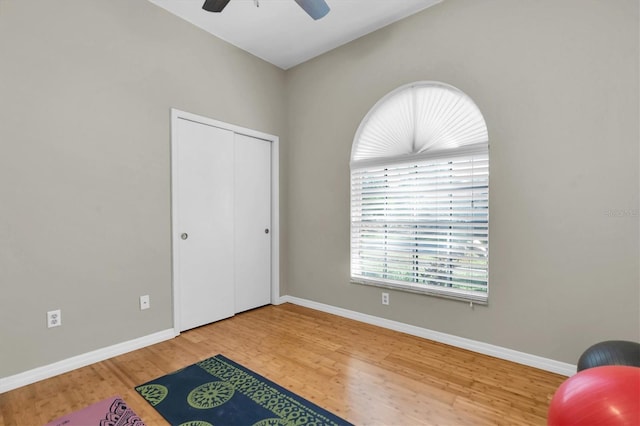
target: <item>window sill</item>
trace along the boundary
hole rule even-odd
[[[438,290],[416,286],[409,284],[404,285],[365,280],[355,278],[351,277],[350,283],[360,285],[376,287],[389,289],[419,294],[462,302],[488,306],[488,296],[480,295],[471,295],[454,291],[456,290],[446,291]]]

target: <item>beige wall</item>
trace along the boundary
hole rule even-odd
[[[276,135],[285,133],[284,72],[207,34],[144,0],[36,0],[0,0],[0,378],[172,327],[170,209],[170,107],[174,107]],[[46,330],[45,311],[62,308],[63,327]],[[139,311],[138,296],[151,295],[151,310]]]
[[[446,0],[441,4],[290,70],[287,74],[287,99],[290,145],[286,152],[289,245],[286,255],[288,294],[573,364],[585,348],[598,341],[610,339],[640,339],[639,216],[639,14],[636,0],[540,0]],[[389,307],[380,305],[381,289],[349,283],[349,157],[354,134],[362,118],[378,99],[398,86],[417,80],[436,80],[452,84],[470,95],[482,110],[488,125],[491,149],[490,216],[490,306],[471,309],[463,303],[391,290]],[[618,218],[606,215],[609,210],[631,213]]]
[[[228,45],[143,0],[0,0],[0,362],[0,378],[171,327],[169,108],[173,107],[281,136],[281,294],[287,294],[571,363],[592,342],[613,338],[640,339],[638,216],[607,217],[605,211],[638,211],[639,175],[638,70],[638,1],[526,0],[451,0],[285,72]],[[354,131],[370,107],[387,92],[415,80],[441,80],[469,93],[485,114],[491,138],[491,305],[472,309],[462,303],[392,291],[390,307],[381,307],[379,289],[349,284],[349,157]],[[45,311],[62,308],[64,327],[46,330]],[[152,310],[139,312],[138,295],[151,294]]]

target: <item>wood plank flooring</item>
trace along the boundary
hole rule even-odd
[[[122,396],[149,426],[167,424],[160,415],[135,392],[134,386],[220,353],[357,425],[544,425],[551,395],[566,377],[452,347],[434,342],[290,304],[269,306],[240,314],[232,318],[182,333],[177,338],[101,362],[0,395],[0,426],[37,426],[115,394]]]

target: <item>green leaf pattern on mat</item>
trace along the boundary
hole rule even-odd
[[[198,409],[208,409],[217,407],[227,402],[233,397],[234,389],[230,384],[220,381],[216,381],[201,385],[190,392],[187,398],[189,405]]]
[[[286,426],[286,422],[284,420],[277,418],[267,418],[269,419],[264,419],[260,421],[253,424],[252,426]]]
[[[153,406],[155,406],[165,399],[168,394],[168,389],[162,385],[153,384],[149,385],[145,385],[137,387],[136,390]]]
[[[332,420],[318,413],[249,374],[215,357],[196,363],[211,375],[228,383],[232,388],[251,399],[280,418],[282,424],[294,426],[327,425],[337,425]]]

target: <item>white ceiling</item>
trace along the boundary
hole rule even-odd
[[[202,10],[203,0],[148,0],[153,3],[220,38],[283,69],[287,69],[378,29],[439,3],[444,0],[325,0],[331,9],[330,13],[316,22],[311,18],[292,0],[259,0],[259,8],[253,0],[231,0],[222,13],[212,13]]]

